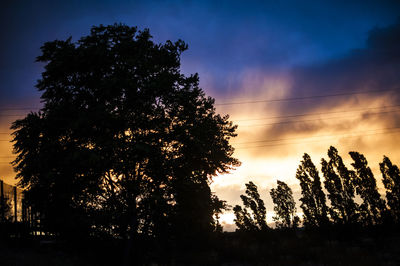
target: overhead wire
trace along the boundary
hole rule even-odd
[[[380,112],[366,113],[366,115],[377,114],[396,112],[400,111],[399,106],[400,108],[400,105],[395,105],[391,106],[383,106],[379,107],[363,108],[350,110],[346,110],[330,112],[305,113],[303,114],[286,115],[282,116],[275,116],[259,118],[249,119],[231,120],[234,122],[242,122],[260,120],[276,119],[289,118],[297,117],[310,116],[314,116],[331,114],[344,113],[351,113],[356,112],[356,113],[364,111],[380,109],[395,108],[397,109],[392,110],[382,111]],[[259,125],[269,125],[279,123],[294,122],[311,121],[315,121],[313,120],[297,120],[293,121],[292,120],[288,121],[283,121],[274,123],[262,124]],[[324,119],[345,118],[350,116],[339,116],[337,117],[330,117],[314,119],[317,120]],[[255,125],[245,125],[248,126],[260,126],[257,124],[253,124]],[[0,134],[11,134],[4,132],[0,132]]]
[[[27,115],[25,114],[0,114],[0,118],[3,117],[23,117]]]
[[[37,110],[41,108],[39,107],[20,107],[16,108],[8,107],[6,108],[0,108],[0,111],[28,111]]]
[[[393,130],[385,132],[365,133],[366,131],[361,132],[356,135],[352,135],[356,133],[347,133],[335,135],[330,135],[321,136],[322,137],[326,137],[328,138],[320,139],[312,139],[314,138],[318,138],[319,136],[312,137],[308,138],[291,138],[291,140],[304,140],[301,142],[297,142],[279,143],[265,144],[256,146],[240,147],[235,147],[235,149],[248,149],[264,147],[277,146],[291,145],[304,144],[319,142],[337,138],[338,137],[347,138],[362,137],[375,135],[384,134],[388,134],[399,133],[400,131],[400,127],[398,128],[393,128]],[[284,140],[283,138],[282,141]],[[285,139],[288,140],[290,139]],[[231,144],[234,145],[236,144]]]
[[[354,116],[336,116],[334,117],[322,117],[313,119],[299,120],[293,120],[276,122],[263,124],[252,124],[239,126],[239,128],[242,127],[242,128],[249,127],[270,126],[272,125],[285,124],[297,123],[308,122],[312,122],[324,120],[341,119],[346,118],[350,118]],[[395,110],[382,112],[369,113],[366,115],[377,115],[389,113],[400,112],[400,108],[399,110]]]
[[[269,142],[273,142],[291,140],[306,139],[310,139],[318,137],[327,137],[338,136],[346,134],[362,134],[366,132],[372,132],[382,130],[395,130],[400,129],[400,127],[391,127],[389,128],[379,128],[368,130],[358,131],[347,133],[343,133],[335,135],[322,135],[304,138],[302,136],[301,138],[297,137],[291,138],[271,139],[258,140],[254,141],[244,142],[232,143],[235,145],[248,144],[252,143]]]
[[[371,110],[383,109],[394,108],[399,108],[400,106],[400,105],[394,105],[390,106],[386,106],[374,107],[362,108],[347,110],[336,111],[330,112],[322,112],[297,114],[287,115],[277,116],[263,117],[247,119],[232,119],[233,122],[240,122],[249,121],[264,120],[273,119],[290,118],[308,116],[315,116],[320,115],[335,114],[344,113],[361,112]],[[11,116],[16,117],[21,117],[26,115],[24,114],[0,114],[0,117],[7,117]],[[4,134],[5,133],[0,133],[0,134]]]
[[[338,111],[328,112],[307,113],[299,114],[288,115],[276,116],[264,117],[248,119],[232,119],[233,122],[239,122],[250,121],[261,120],[274,119],[289,118],[296,117],[309,116],[313,116],[331,114],[344,113],[361,112],[371,110],[381,109],[394,108],[399,108],[400,106],[400,105],[394,105],[390,106],[372,107],[365,108],[362,108]]]
[[[229,102],[215,103],[215,105],[221,105],[219,106],[228,105],[249,104],[258,103],[279,102],[293,101],[311,99],[321,98],[336,97],[354,95],[356,95],[374,93],[379,93],[391,91],[396,91],[399,89],[386,89],[384,90],[374,90],[354,92],[347,92],[331,94],[320,95],[306,96],[301,97],[283,98],[272,99],[258,100],[241,101],[235,102]]]
[[[398,89],[387,89],[385,90],[373,90],[365,91],[347,92],[331,94],[319,95],[306,96],[302,97],[282,98],[274,99],[241,101],[235,102],[215,103],[215,105],[227,105],[250,104],[259,103],[278,102],[297,101],[302,100],[324,98],[344,96],[365,94],[387,92],[391,91],[395,91]],[[358,109],[329,112],[309,113],[270,117],[238,120],[232,120],[237,122],[261,120],[272,119],[293,118],[295,117],[312,116],[341,113],[362,112],[362,111],[400,107],[400,105],[394,105],[392,106],[373,107],[367,108],[362,108]],[[282,121],[278,122],[264,124],[260,124],[246,125],[246,127],[259,126],[266,126],[280,124],[296,123],[318,121],[328,119],[335,119],[346,118],[350,116],[341,116],[339,117],[322,117],[317,119],[297,120]],[[39,109],[39,107],[28,107],[24,108],[0,108],[0,111],[24,111],[28,110],[30,111]],[[400,110],[391,110],[389,111],[384,111],[380,112],[368,113],[368,115],[380,114],[396,112],[400,111]],[[22,114],[1,114],[0,116],[25,116]],[[288,145],[289,143],[283,144],[277,144],[265,145],[267,146],[284,145]],[[269,140],[269,142],[280,141],[290,139],[281,139],[279,140]],[[252,142],[246,142],[249,143],[258,143],[264,141],[254,141]],[[7,141],[11,142],[11,140],[0,140],[1,142]],[[1,132],[0,134],[9,134],[11,133]],[[385,134],[383,133],[373,133],[376,134]],[[291,138],[292,141],[297,138]],[[255,146],[250,148],[255,148],[259,146]],[[353,133],[345,133],[348,134],[355,134]],[[383,128],[378,130],[384,130]],[[264,147],[264,145],[259,147]]]
[[[334,117],[322,117],[314,119],[298,120],[293,120],[276,122],[272,123],[260,124],[253,124],[240,126],[240,128],[262,126],[267,126],[281,124],[299,123],[306,122],[311,122],[324,120],[337,119],[349,118],[353,116],[336,116]],[[367,113],[367,115],[377,115],[389,113],[398,112],[400,111],[400,109],[395,109],[397,110],[392,110],[379,112]],[[12,133],[3,132],[0,132],[0,134],[4,134],[8,135]],[[0,141],[12,141],[10,140],[0,139]],[[281,118],[288,117],[288,118],[291,116],[281,116]],[[318,113],[318,115],[324,114],[322,113]],[[370,109],[377,109],[375,108],[367,108]],[[346,111],[342,111],[346,113],[348,112]],[[328,114],[329,112],[325,113]],[[330,112],[333,113],[335,112]]]
[[[400,89],[398,88],[394,89],[385,89],[375,90],[357,91],[337,93],[331,94],[317,95],[298,97],[270,99],[260,100],[247,100],[235,102],[229,102],[215,103],[215,105],[231,105],[242,104],[253,103],[272,102],[276,102],[293,101],[310,99],[323,98],[335,97],[353,95],[357,95],[375,93],[379,93],[393,91],[397,91]],[[0,111],[31,111],[40,109],[42,107],[35,107],[31,106],[33,107],[12,107],[0,108]]]

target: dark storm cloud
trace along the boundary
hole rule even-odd
[[[383,104],[387,106],[400,104],[400,19],[397,24],[382,28],[375,28],[370,31],[364,48],[351,51],[344,56],[321,63],[302,67],[296,67],[291,73],[292,82],[291,95],[298,97],[314,95],[326,95],[339,93],[375,91],[372,93],[335,97],[319,98],[292,103],[282,104],[282,113],[300,113],[327,112],[342,105],[344,110],[371,107],[371,103],[380,99],[386,99]],[[269,130],[269,135],[281,135],[286,132],[293,134],[316,131],[327,126],[322,121],[317,121],[300,125],[296,123],[274,127]],[[366,112],[357,123],[382,119],[366,111]],[[398,120],[397,112],[384,117],[386,124],[394,126],[392,122]],[[337,129],[356,126],[353,121],[351,125],[346,125],[338,120]]]
[[[237,90],[243,70],[251,68],[261,68],[267,70],[285,67],[295,64],[313,61],[335,56],[346,49],[356,47],[366,30],[372,26],[390,23],[399,7],[399,3],[367,1],[326,2],[319,4],[314,1],[192,1],[73,1],[19,1],[2,1],[0,12],[0,34],[2,38],[0,45],[0,78],[2,82],[0,89],[0,104],[32,97],[38,98],[34,85],[42,70],[42,66],[33,62],[40,52],[39,47],[46,41],[57,39],[65,39],[71,35],[76,39],[87,33],[92,25],[109,24],[120,22],[141,28],[149,27],[157,42],[168,40],[184,39],[189,45],[190,50],[183,54],[183,72],[188,73],[199,72],[201,80],[207,79],[211,81],[212,88],[204,88],[216,91],[218,95]]]
[[[323,94],[325,92],[332,93],[347,90],[347,91],[378,90],[397,89],[400,85],[400,21],[396,24],[385,28],[376,28],[371,30],[366,44],[366,48],[354,50],[343,57],[319,64],[308,67],[299,67],[293,71],[293,92],[299,95],[307,93],[309,95]]]
[[[202,66],[214,73],[213,88],[218,92],[221,99],[228,98],[241,89],[241,81],[244,70],[253,69],[262,69],[265,73],[280,69],[290,68],[294,65],[323,61],[334,58],[353,48],[360,47],[366,36],[369,29],[377,25],[386,25],[394,20],[400,9],[400,3],[395,2],[359,1],[337,1],[316,3],[315,1],[280,1],[273,4],[264,1],[245,5],[234,0],[229,6],[223,1],[223,12],[217,15],[223,15],[212,20],[216,22],[213,28],[214,34],[206,35],[211,32],[207,32],[198,35],[195,42],[202,45],[194,48],[203,56],[203,61],[195,55],[190,58],[197,62],[197,69]],[[208,59],[211,64],[205,64],[204,58]],[[233,91],[232,95],[226,94]]]

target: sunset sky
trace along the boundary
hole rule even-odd
[[[400,1],[394,1],[196,1],[8,1],[1,2],[0,13],[1,31],[0,56],[0,178],[15,185],[13,170],[9,163],[13,159],[10,129],[11,122],[40,107],[40,95],[34,87],[44,65],[34,62],[44,42],[71,37],[75,40],[88,33],[91,26],[119,22],[142,29],[149,28],[156,42],[181,39],[189,45],[189,50],[182,54],[182,73],[199,73],[201,86],[208,95],[215,98],[217,111],[222,114],[228,114],[238,127],[238,137],[232,141],[236,156],[243,164],[230,174],[216,177],[211,187],[220,198],[232,205],[239,203],[246,182],[251,180],[257,184],[270,212],[273,206],[268,191],[276,185],[277,179],[287,182],[299,199],[300,188],[294,174],[304,152],[308,152],[318,168],[330,145],[336,146],[349,168],[351,163],[348,152],[354,150],[364,154],[376,176],[380,181],[379,164],[385,154],[395,163],[400,165]],[[226,221],[232,222],[231,216],[225,215]]]

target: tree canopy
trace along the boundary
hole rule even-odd
[[[363,155],[358,152],[349,152],[350,155],[354,161],[352,165],[356,171],[357,176],[355,181],[357,194],[362,198],[363,202],[360,206],[360,211],[362,222],[366,225],[378,224],[382,222],[382,216],[384,211],[386,207],[386,203],[381,197],[378,191],[375,179],[371,169],[368,166],[367,160]]]
[[[245,231],[265,231],[268,227],[266,219],[266,210],[264,202],[261,198],[257,186],[251,181],[245,184],[246,186],[245,195],[239,195],[244,205],[243,209],[240,205],[237,205],[233,208],[235,216],[235,223],[240,230]]]
[[[334,223],[339,224],[355,224],[358,220],[358,205],[354,202],[355,192],[355,182],[356,176],[354,171],[351,171],[345,166],[341,157],[338,153],[337,149],[331,146],[328,151],[329,161],[321,159],[322,169],[325,179],[324,183],[325,187],[328,192],[328,197],[330,201],[329,213]]]
[[[392,163],[388,157],[384,156],[383,162],[380,165],[380,169],[383,177],[382,181],[386,190],[386,195],[387,203],[390,208],[390,210],[393,220],[398,223],[400,222],[400,172],[398,167]]]
[[[14,151],[18,155],[14,163],[20,185],[27,189],[27,199],[42,216],[43,223],[49,231],[67,234],[71,232],[128,237],[140,234],[156,237],[179,230],[178,225],[185,224],[184,220],[195,221],[194,227],[212,231],[214,211],[222,206],[210,192],[209,181],[218,173],[228,172],[240,163],[232,156],[233,150],[228,141],[235,136],[236,127],[229,121],[229,117],[217,114],[214,107],[214,99],[207,97],[199,85],[199,78],[197,74],[185,76],[180,71],[180,55],[188,46],[182,41],[173,42],[168,41],[163,44],[154,43],[148,30],[138,31],[136,27],[116,24],[114,25],[93,27],[88,35],[74,42],[72,38],[47,42],[41,48],[42,53],[36,60],[45,64],[44,71],[36,86],[42,94],[43,108],[13,123]]]
[[[296,214],[296,206],[292,190],[284,181],[277,180],[277,187],[270,190],[270,195],[274,204],[274,208],[275,216],[272,218],[275,222],[277,228],[293,228],[297,227],[300,218]]]
[[[300,185],[302,193],[302,197],[300,199],[301,203],[300,207],[302,208],[304,215],[304,225],[310,228],[321,227],[326,226],[328,222],[326,201],[325,194],[322,189],[319,174],[309,155],[305,153],[296,173],[296,178],[300,181]]]

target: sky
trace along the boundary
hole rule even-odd
[[[183,39],[190,48],[182,54],[182,72],[186,74],[199,73],[201,86],[208,95],[216,99],[217,112],[230,115],[230,119],[238,126],[238,137],[231,141],[236,150],[234,155],[243,164],[230,174],[215,177],[211,188],[222,199],[233,205],[240,203],[239,195],[243,194],[245,183],[251,180],[257,185],[271,217],[272,201],[269,196],[269,190],[276,186],[276,180],[286,181],[292,188],[296,198],[300,198],[300,189],[295,174],[303,154],[308,152],[318,168],[330,145],[336,146],[349,168],[351,163],[348,152],[355,150],[365,155],[378,180],[381,178],[378,164],[386,154],[395,164],[400,164],[400,94],[400,1],[394,1],[233,1],[48,1],[19,1],[5,0],[0,5],[0,117],[0,177],[8,183],[15,184],[14,173],[9,163],[13,159],[10,129],[11,122],[40,107],[40,94],[34,87],[44,67],[35,61],[44,42],[71,37],[76,40],[89,33],[92,25],[122,23],[142,29],[149,28],[155,42]],[[224,217],[225,228],[231,229],[232,215],[227,213]],[[379,183],[381,193],[385,193]]]

